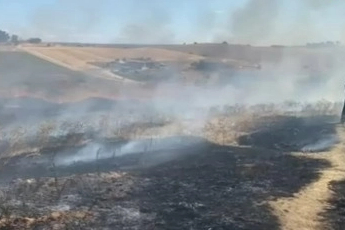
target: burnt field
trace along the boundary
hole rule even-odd
[[[152,97],[144,98],[138,97],[150,87],[137,88],[95,76],[63,68],[22,52],[0,52],[0,81],[1,87],[0,113],[0,229],[207,229],[341,229],[343,208],[343,156],[344,128],[339,123],[339,116],[343,103],[330,102],[326,100],[314,101],[325,95],[337,83],[338,77],[299,66],[277,68],[270,66],[247,69],[214,59],[204,60],[194,59],[183,62],[155,60],[146,57],[121,59],[113,59],[121,54],[109,52],[109,60],[91,63],[130,79],[147,83],[156,83],[149,93]],[[201,85],[187,85],[182,78],[197,71]],[[308,97],[312,101],[296,102],[290,100]],[[87,54],[100,54],[108,50],[92,50]],[[199,46],[186,46],[185,52],[191,52]],[[179,83],[168,85],[160,83],[175,79]],[[59,61],[69,56],[66,48]],[[74,54],[85,55],[81,50],[75,50]],[[58,55],[60,51],[56,49],[51,55]],[[334,99],[338,91],[328,97]],[[335,77],[330,83],[328,76]]]
[[[71,142],[70,145],[66,145],[66,139],[62,135],[58,137],[50,137],[37,153],[28,152],[13,158],[3,157],[8,160],[6,166],[3,170],[15,170],[10,173],[3,173],[0,177],[0,179],[13,178],[24,178],[38,177],[44,175],[52,177],[51,164],[54,163],[55,171],[62,176],[70,176],[77,172],[81,173],[96,172],[93,170],[98,170],[102,172],[106,172],[112,169],[131,169],[140,168],[145,165],[149,167],[189,155],[188,152],[195,152],[194,156],[198,158],[195,154],[199,152],[203,152],[203,148],[215,147],[215,151],[222,146],[214,144],[201,137],[187,135],[175,136],[143,138],[132,139],[126,138],[124,132],[135,132],[127,125],[120,127],[124,130],[122,136],[117,135],[111,138],[97,136],[95,131],[88,134],[75,133],[67,134],[69,139],[74,139],[75,143]],[[270,132],[275,138],[270,137],[256,126],[247,130],[250,134],[238,136],[235,141],[244,151],[247,148],[251,147],[257,150],[265,149],[271,152],[276,151],[277,155],[284,155],[290,152],[325,152],[339,142],[335,132],[335,117],[298,118],[286,116],[281,117],[271,117],[277,121],[272,125],[270,122]],[[150,122],[152,127],[160,127],[164,129],[164,123],[159,124]],[[260,121],[260,125],[268,125],[267,121]],[[143,129],[148,129],[151,127],[141,124]],[[266,139],[259,142],[254,142],[261,137]],[[134,126],[140,127],[140,123],[133,123]],[[253,142],[243,142],[249,139]]]
[[[345,192],[345,182],[344,180],[340,181],[332,181],[329,183],[329,187],[333,193],[333,195],[329,200],[330,207],[323,213],[323,220],[330,223],[330,225],[329,229],[343,229],[344,227],[345,219],[344,221],[345,203],[345,198],[344,196]]]
[[[122,126],[115,126],[111,120],[105,120],[101,127],[113,129],[112,134],[107,136],[93,130],[89,134],[81,129],[74,129],[65,135],[52,126],[32,140],[40,143],[40,148],[14,155],[2,155],[0,172],[1,194],[1,226],[11,229],[48,229],[54,226],[58,228],[109,229],[280,229],[283,225],[269,203],[285,197],[294,197],[301,189],[320,179],[320,172],[332,167],[327,160],[307,157],[312,152],[323,156],[340,141],[337,136],[336,129],[339,118],[330,111],[325,115],[315,115],[315,111],[308,111],[295,115],[288,115],[285,111],[279,115],[267,111],[258,116],[239,119],[236,113],[245,114],[242,109],[239,113],[235,108],[211,113],[203,128],[193,134],[181,135],[191,129],[190,124],[186,124],[182,131],[164,132],[182,122],[174,117],[157,122],[159,117],[153,117],[152,108],[144,104],[136,104],[123,118]],[[98,99],[95,104],[89,102],[85,103],[86,113],[117,111],[121,108],[120,104],[103,101],[104,108]],[[136,120],[135,113],[146,111],[142,108],[147,108],[147,116],[140,114]],[[72,105],[77,111],[81,111],[83,103]],[[253,108],[249,108],[244,112],[248,115]],[[292,153],[304,151],[306,155]],[[25,135],[14,142],[25,139]],[[24,102],[19,108],[26,108]],[[57,112],[57,117],[62,116]]]
[[[301,157],[295,157],[268,150],[264,153],[258,149],[235,147],[218,146],[205,142],[201,148],[196,147],[156,153],[149,151],[145,153],[147,158],[152,154],[179,154],[181,157],[156,166],[145,166],[145,157],[138,165],[136,155],[132,156],[135,167],[128,171],[121,168],[123,160],[113,160],[113,166],[109,166],[110,161],[99,160],[92,164],[84,164],[82,172],[89,170],[89,174],[73,174],[73,176],[63,176],[68,169],[56,167],[56,178],[52,173],[45,174],[46,170],[37,171],[36,176],[30,180],[15,180],[8,188],[12,192],[7,194],[5,206],[8,205],[12,212],[19,216],[24,215],[34,220],[28,226],[48,226],[55,222],[63,223],[68,222],[69,226],[83,226],[88,229],[95,227],[127,229],[188,229],[192,228],[203,229],[213,228],[218,229],[275,229],[279,228],[279,222],[274,216],[266,202],[280,197],[291,196],[302,187],[318,178],[318,170],[329,166],[326,161],[312,160]],[[48,216],[51,210],[56,210],[58,217],[49,221],[38,223],[34,216],[43,214]],[[82,212],[81,219],[71,217],[73,221],[69,220],[64,216],[74,212]],[[28,224],[25,219],[19,218],[15,220],[18,227]],[[19,168],[19,165],[10,165],[11,171],[2,170],[2,175],[10,172],[14,175],[13,168]],[[18,194],[25,195],[25,201],[11,194]],[[24,170],[17,176],[33,175]],[[27,207],[25,214],[19,214],[23,211],[22,204]],[[78,172],[78,164],[73,167],[74,173]],[[41,208],[37,204],[46,206]]]

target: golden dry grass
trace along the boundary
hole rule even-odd
[[[103,47],[105,48],[93,47],[61,47],[57,46],[53,47],[31,46],[22,46],[20,49],[42,59],[63,67],[76,71],[80,71],[86,73],[91,73],[94,77],[123,82],[140,84],[137,82],[123,77],[104,69],[91,64],[93,62],[106,62],[113,61],[116,59],[150,58],[151,60],[163,62],[177,62],[190,63],[204,58],[203,57],[196,55],[189,54],[177,51],[167,50],[155,48],[137,48],[133,49],[115,48],[111,48]]]
[[[338,127],[338,134],[341,140],[341,142],[330,151],[324,154],[309,154],[308,157],[327,160],[331,163],[331,167],[320,171],[320,178],[313,183],[308,185],[292,197],[284,198],[279,199],[270,203],[276,215],[279,219],[284,230],[296,230],[294,229],[306,230],[327,229],[326,224],[322,222],[322,218],[320,214],[327,208],[328,202],[332,194],[328,186],[329,182],[334,181],[339,181],[345,179],[345,175],[343,171],[345,167],[345,157],[344,153],[345,133],[342,127]]]
[[[29,47],[22,47],[23,50],[44,59],[68,68],[75,70],[83,70],[96,68],[88,63],[91,62],[102,62],[111,61],[115,59],[120,59],[124,58],[128,59],[139,58],[150,58],[156,61],[179,61],[190,62],[202,59],[201,56],[189,54],[181,52],[161,49],[153,48],[137,48],[133,49],[111,48],[87,47],[38,47],[33,46]]]

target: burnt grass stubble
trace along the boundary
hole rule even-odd
[[[322,214],[322,219],[327,225],[328,229],[337,230],[345,229],[345,180],[340,180],[342,181],[333,181],[329,182],[328,186],[331,191],[331,196],[328,201],[328,207]],[[342,128],[343,130],[344,128],[344,124]]]
[[[324,221],[328,223],[330,229],[338,230],[343,229],[345,228],[345,180],[341,180],[343,181],[332,181],[329,183],[329,187],[332,191],[332,195],[328,202],[329,202],[329,206],[327,210],[324,212],[322,216]]]
[[[330,166],[328,162],[299,156],[293,156],[287,153],[294,150],[286,146],[295,142],[292,132],[298,130],[303,133],[311,127],[299,118],[281,117],[269,127],[279,136],[271,141],[288,144],[259,146],[255,143],[256,138],[262,138],[258,133],[250,138],[252,142],[246,147],[227,146],[219,145],[205,141],[202,146],[174,150],[180,157],[165,163],[145,167],[140,153],[125,157],[124,163],[136,166],[129,168],[121,168],[121,165],[103,167],[110,161],[98,161],[88,165],[88,173],[83,172],[70,175],[60,173],[67,170],[53,165],[51,174],[42,173],[29,180],[17,179],[3,185],[0,210],[1,214],[1,229],[49,229],[53,226],[70,229],[218,229],[276,229],[280,228],[278,220],[271,211],[266,201],[291,196],[303,187],[317,179],[319,170]],[[10,167],[3,167],[2,175],[15,172],[17,167],[14,162]],[[326,128],[318,121],[319,128],[314,124],[313,134],[321,133]],[[21,171],[17,176],[25,178],[30,172]],[[327,125],[329,132],[335,132],[334,127]],[[144,154],[162,154],[166,151],[155,153],[148,151]],[[239,136],[239,142],[244,138]]]

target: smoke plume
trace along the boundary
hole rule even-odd
[[[234,11],[230,9],[227,18],[227,22],[224,27],[219,28],[219,32],[214,35],[214,41],[219,42],[226,40],[233,43],[261,45],[281,44],[292,45],[302,45],[308,42],[317,42],[331,40],[341,40],[341,36],[335,33],[333,34],[328,33],[324,27],[320,27],[319,24],[326,23],[330,18],[334,17],[334,13],[329,12],[330,9],[340,8],[344,9],[345,5],[339,0],[331,1],[315,0],[293,1],[263,0],[249,0],[244,6]],[[332,23],[333,28],[339,27],[337,30],[343,31],[340,20],[336,24]]]
[[[264,0],[260,1],[256,0],[250,0],[244,7],[238,10],[229,18],[231,27],[231,33],[234,38],[234,42],[247,43],[252,43],[254,37],[258,43],[259,42],[271,36],[275,29],[276,20],[279,14],[279,4],[278,0]]]

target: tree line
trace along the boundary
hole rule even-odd
[[[26,42],[35,44],[43,42],[42,41],[40,38],[30,38],[26,40],[21,40],[18,35],[12,34],[12,35],[7,32],[3,30],[0,30],[0,43],[9,43],[9,42],[16,45],[22,42]]]
[[[324,42],[308,43],[305,45],[308,47],[325,47],[340,46],[341,44],[341,42],[339,41],[326,41]]]

